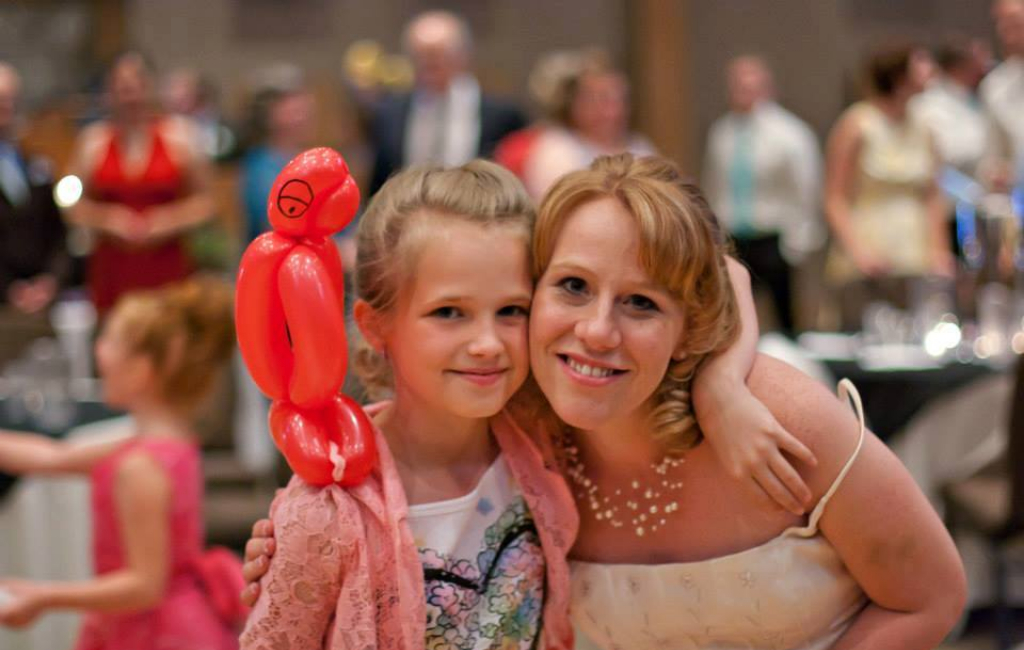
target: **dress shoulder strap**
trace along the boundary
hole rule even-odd
[[[837,490],[848,473],[862,448],[865,436],[865,421],[862,403],[859,393],[853,383],[849,379],[843,378],[838,385],[838,394],[840,399],[851,403],[858,419],[860,431],[857,446],[827,491],[822,497],[812,512],[809,519],[808,528],[816,531],[818,522],[828,502]]]

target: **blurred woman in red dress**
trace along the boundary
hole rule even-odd
[[[111,114],[109,119],[89,126],[79,135],[72,161],[71,173],[81,178],[84,189],[82,199],[67,212],[69,222],[93,229],[98,236],[88,264],[87,281],[92,300],[101,313],[110,308],[123,293],[137,289],[151,288],[186,278],[194,269],[186,245],[186,233],[213,216],[213,203],[208,191],[210,174],[205,154],[198,149],[193,125],[181,118],[160,115],[154,106],[152,69],[142,55],[131,51],[115,59],[107,78],[107,92]]]

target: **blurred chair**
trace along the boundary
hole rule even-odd
[[[1005,374],[994,374],[971,383],[930,402],[913,417],[902,431],[898,432],[888,443],[893,451],[906,467],[920,488],[940,515],[945,511],[943,488],[973,476],[1004,454],[1006,449],[1005,412],[1013,386],[1013,378]]]
[[[267,425],[267,405],[258,392],[253,396],[255,388],[237,356],[228,372],[224,372],[213,395],[199,415],[197,427],[202,444],[205,486],[204,513],[207,544],[227,546],[242,552],[255,521],[266,517],[278,485],[276,473],[276,454]]]
[[[963,532],[974,533],[982,538],[988,547],[993,588],[993,601],[997,647],[1002,650],[1010,648],[1012,643],[1012,624],[1009,597],[1010,569],[1016,562],[1011,561],[1021,548],[1024,541],[1024,356],[1018,358],[1010,402],[1006,453],[971,476],[951,482],[943,489],[947,510],[947,520],[952,533]]]

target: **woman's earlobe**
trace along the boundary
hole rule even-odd
[[[688,350],[686,346],[685,342],[681,341],[672,352],[672,358],[673,362],[678,362],[684,360],[688,355]]]

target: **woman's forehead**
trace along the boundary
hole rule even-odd
[[[582,251],[598,256],[636,259],[639,248],[639,232],[632,216],[623,204],[610,196],[582,203],[570,212],[558,232],[554,244],[553,255],[558,255],[570,251]]]

